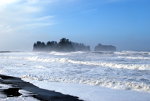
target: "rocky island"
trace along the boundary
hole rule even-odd
[[[111,45],[106,45],[98,44],[95,48],[94,50],[97,51],[116,51],[116,47]]]
[[[38,41],[35,43],[34,43],[33,47],[33,51],[57,51],[62,52],[60,51],[65,52],[82,51],[90,51],[90,46],[87,46],[81,43],[79,43],[73,42],[68,39],[64,38],[61,38],[59,42],[53,41],[49,41],[45,44],[44,42]]]

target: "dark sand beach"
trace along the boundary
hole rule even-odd
[[[8,97],[20,97],[18,96],[23,95],[18,91],[20,90],[24,90],[30,92],[30,95],[28,95],[42,101],[83,101],[78,99],[80,98],[74,96],[61,94],[61,93],[53,91],[42,89],[28,82],[26,82],[22,80],[19,78],[10,76],[2,75],[0,73],[0,84],[11,85],[11,87],[6,89],[2,89],[4,88],[0,87],[0,92],[1,93],[7,96]]]

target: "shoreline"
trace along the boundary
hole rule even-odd
[[[33,80],[25,78],[22,79],[28,82],[30,82],[37,86],[41,88],[50,90],[54,90],[58,92],[60,92],[64,94],[70,94],[74,96],[77,96],[85,101],[150,101],[150,93],[146,92],[143,92],[131,90],[118,89],[114,89],[98,86],[94,86],[85,84],[71,83],[56,82],[42,81]],[[52,86],[49,86],[50,85]]]
[[[1,93],[7,96],[8,97],[20,97],[18,96],[23,95],[18,91],[20,90],[24,90],[30,92],[30,97],[36,98],[37,99],[41,101],[84,101],[82,100],[81,100],[77,97],[69,95],[67,95],[57,92],[53,91],[40,88],[28,82],[21,80],[21,78],[20,78],[9,76],[4,75],[0,74],[0,84],[9,85],[11,85],[11,87],[6,89],[2,89],[4,88],[0,87],[0,92]]]

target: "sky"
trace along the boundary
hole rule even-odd
[[[33,43],[39,40],[45,42],[53,40],[59,41],[62,37],[66,37],[75,42],[85,43],[83,44],[90,45],[93,49],[98,43],[115,45],[118,50],[133,50],[146,51],[150,51],[150,1],[148,0],[0,0],[0,50],[3,51],[9,50],[14,51],[32,51],[32,47]]]

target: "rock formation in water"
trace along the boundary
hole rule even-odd
[[[33,47],[33,51],[64,51],[62,52],[66,51],[64,52],[79,51],[90,51],[90,46],[87,46],[81,43],[77,43],[73,42],[68,39],[64,38],[61,38],[59,42],[53,41],[49,41],[45,44],[44,42],[38,41],[35,43],[34,43]]]
[[[116,47],[111,45],[106,45],[98,44],[95,48],[94,50],[97,51],[116,51]]]

